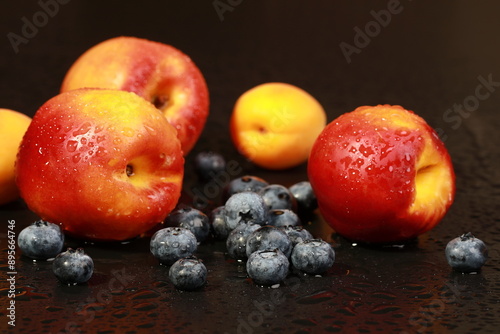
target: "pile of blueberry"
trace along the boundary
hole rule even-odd
[[[315,238],[303,227],[298,213],[314,210],[317,206],[314,193],[309,182],[305,181],[295,184],[289,188],[276,184],[270,184],[257,177],[248,175],[232,180],[229,184],[226,192],[229,196],[223,206],[217,208],[212,215],[213,219],[212,224],[216,236],[221,239],[225,239],[228,254],[235,259],[246,262],[246,268],[249,276],[255,283],[263,285],[271,285],[278,284],[286,278],[292,266],[297,269],[306,273],[315,275],[324,273],[334,264],[335,254],[330,244],[323,240]]]
[[[156,232],[151,239],[150,248],[151,252],[162,264],[170,265],[169,276],[176,287],[183,290],[194,290],[204,285],[206,281],[206,269],[202,262],[194,256],[197,246],[211,236],[216,239],[225,241],[228,255],[239,261],[246,261],[247,274],[255,283],[263,285],[272,285],[280,283],[289,273],[292,267],[309,274],[317,275],[325,272],[334,264],[335,254],[333,248],[325,241],[315,238],[302,226],[300,216],[316,209],[317,203],[310,183],[306,181],[300,182],[288,188],[278,184],[270,184],[261,178],[251,175],[246,175],[230,181],[224,190],[224,204],[212,210],[208,215],[199,210],[189,206],[176,209],[165,220],[166,227]],[[216,153],[202,152],[195,157],[195,168],[201,180],[206,182],[224,170],[225,163],[223,158]],[[186,271],[186,262],[195,269]]]
[[[31,225],[25,228],[19,233],[18,240],[18,245],[24,255],[35,260],[46,260],[53,259],[52,265],[52,269],[56,277],[64,284],[73,285],[87,282],[93,274],[94,264],[92,259],[86,254],[81,247],[75,250],[68,248],[65,252],[61,252],[63,248],[65,238],[63,233],[58,225],[42,220],[38,220]]]

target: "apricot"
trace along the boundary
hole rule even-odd
[[[13,110],[0,108],[0,141],[2,144],[2,148],[0,151],[0,205],[2,205],[13,201],[19,197],[19,192],[15,182],[15,162],[19,146],[24,135],[31,121],[29,116]]]
[[[232,141],[241,154],[260,167],[276,170],[291,168],[307,161],[311,149],[316,138],[326,125],[326,114],[320,103],[312,96],[302,89],[290,84],[277,82],[272,82],[259,85],[249,90],[239,97],[234,107],[230,122],[230,130]]]

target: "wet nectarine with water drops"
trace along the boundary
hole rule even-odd
[[[327,125],[316,141],[312,149],[308,165],[308,175],[317,198],[320,211],[326,220],[339,234],[356,241],[369,242],[398,242],[413,238],[431,229],[440,222],[453,202],[455,193],[455,176],[450,156],[444,144],[433,129],[418,115],[399,106],[380,105],[359,107],[352,112],[342,115]]]
[[[117,90],[91,89],[79,89],[57,95],[40,107],[26,133],[20,147],[16,166],[17,182],[22,196],[29,208],[43,219],[61,225],[66,233],[86,239],[101,240],[126,240],[140,235],[164,220],[167,215],[176,205],[180,195],[184,170],[184,160],[176,131],[153,105],[135,94]]]

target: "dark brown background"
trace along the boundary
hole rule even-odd
[[[500,118],[499,3],[494,1],[307,1],[148,1],[94,1],[72,0],[58,6],[57,13],[43,21],[43,9],[39,2],[3,1],[0,12],[0,107],[15,109],[32,116],[42,103],[57,94],[64,74],[75,59],[90,47],[105,39],[121,35],[137,36],[171,44],[188,54],[204,73],[211,94],[211,113],[201,140],[187,159],[184,202],[189,203],[195,189],[203,191],[203,185],[197,184],[192,167],[193,155],[204,149],[219,151],[242,167],[242,174],[256,174],[273,183],[291,184],[306,179],[306,164],[283,172],[269,172],[255,167],[236,153],[228,138],[228,120],[234,102],[241,93],[262,82],[281,81],[297,85],[315,96],[327,111],[329,121],[361,105],[399,104],[418,113],[439,131],[452,156],[457,175],[457,198],[449,213],[439,226],[404,247],[380,248],[356,246],[336,235],[316,216],[309,227],[316,235],[331,241],[336,250],[337,262],[325,277],[292,276],[278,289],[260,288],[245,279],[244,265],[233,262],[224,253],[224,243],[214,242],[201,246],[198,254],[209,268],[209,283],[203,291],[188,293],[177,292],[167,280],[167,268],[161,267],[149,253],[147,240],[137,240],[125,245],[93,245],[69,239],[68,246],[84,246],[96,263],[95,274],[86,286],[62,287],[52,274],[48,263],[34,263],[17,253],[16,332],[129,333],[150,331],[170,333],[256,333],[282,331],[293,333],[347,332],[496,332],[500,324],[499,230],[500,176]],[[449,240],[469,230],[485,241],[490,248],[490,260],[478,275],[454,274],[446,263],[443,249]],[[6,272],[6,248],[7,220],[15,220],[17,232],[37,218],[20,201],[0,208],[2,271]],[[34,15],[40,25],[15,52],[8,36],[22,35],[25,21],[33,22]],[[348,62],[340,47],[347,44],[354,46],[359,47]],[[375,18],[389,8],[394,12],[382,27]],[[222,2],[231,7],[220,16],[214,7]],[[8,322],[2,296],[1,329]],[[360,39],[358,31],[369,27],[369,40]],[[492,82],[485,91],[484,80]]]

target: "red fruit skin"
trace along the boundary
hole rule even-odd
[[[327,223],[339,234],[351,240],[370,243],[380,243],[404,241],[416,237],[434,227],[443,217],[453,202],[455,191],[455,178],[450,157],[444,145],[430,126],[422,119],[409,110],[409,117],[403,126],[391,121],[391,112],[401,113],[404,109],[398,106],[378,106],[376,107],[361,107],[352,112],[342,115],[328,125],[317,139],[311,153],[308,164],[308,176],[317,197],[319,209]],[[422,155],[426,145],[436,150],[442,164],[449,170],[452,186],[444,203],[430,203],[425,209],[412,211],[411,207],[416,195],[416,180],[418,160]],[[409,128],[407,122],[414,123]],[[367,108],[372,108],[369,113]]]
[[[61,88],[61,93],[75,88],[94,87],[113,89],[118,89],[135,93],[156,105],[162,112],[169,122],[177,130],[184,155],[188,154],[199,138],[204,128],[209,112],[209,94],[207,85],[201,71],[189,57],[181,51],[172,46],[166,44],[139,38],[124,36],[110,39],[99,44],[90,49],[75,62],[66,75]],[[161,106],[158,98],[167,97],[166,106]],[[82,72],[89,74],[82,76]]]
[[[163,220],[176,205],[180,195],[184,170],[184,160],[175,131],[158,110],[145,100],[132,93],[97,89],[79,89],[58,95],[45,103],[36,113],[21,143],[16,163],[16,181],[22,196],[29,208],[43,219],[61,225],[66,233],[79,238],[102,241],[125,240],[139,236]],[[127,177],[127,165],[134,166],[135,176]]]

